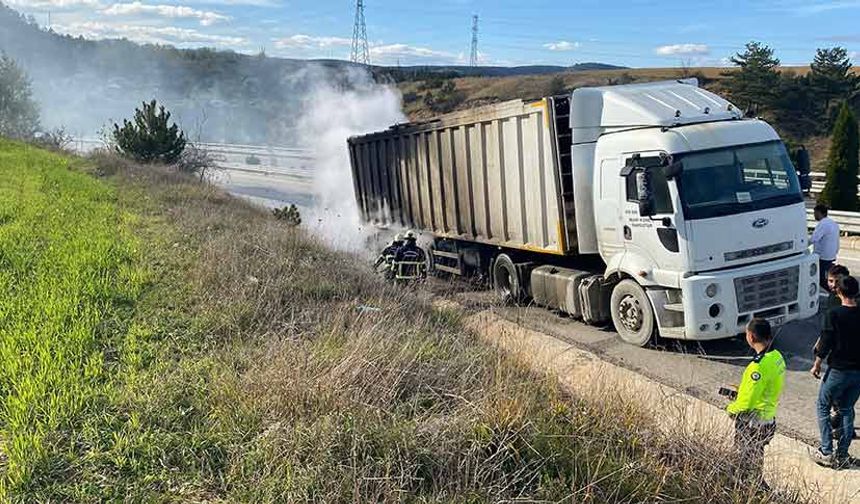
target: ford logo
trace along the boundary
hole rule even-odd
[[[754,221],[753,220],[752,226],[755,228],[762,228],[768,225],[769,224],[769,220],[765,218],[760,218]]]

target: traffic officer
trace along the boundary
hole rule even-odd
[[[743,477],[752,479],[763,484],[762,476],[765,446],[772,440],[776,430],[776,411],[783,386],[786,364],[780,352],[772,347],[773,337],[772,328],[767,320],[755,318],[748,323],[746,330],[746,342],[756,353],[744,372],[737,393],[736,399],[727,406],[726,411],[735,419],[735,445]]]

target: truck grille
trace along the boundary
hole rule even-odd
[[[793,267],[782,270],[734,279],[739,313],[753,312],[794,302],[797,300],[799,277],[799,267]]]
[[[724,257],[726,261],[732,261],[744,259],[791,250],[793,247],[793,242],[791,241],[784,242],[767,246],[724,253]]]

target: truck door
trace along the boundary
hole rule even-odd
[[[638,270],[650,271],[652,275],[650,279],[662,285],[670,286],[679,283],[678,273],[683,269],[683,259],[679,229],[683,229],[683,222],[679,222],[675,210],[673,191],[670,187],[659,153],[642,153],[623,156],[622,160],[623,168],[621,172],[623,188],[622,217],[622,232],[626,254],[625,261],[635,265]],[[654,215],[644,217],[640,216],[637,174],[645,170],[650,170],[651,189],[654,195]]]
[[[622,166],[621,159],[617,157],[602,159],[600,166],[600,171],[596,181],[597,188],[594,206],[595,210],[595,223],[598,241],[598,248],[603,258],[608,264],[614,255],[624,252],[625,245],[621,231],[622,225],[623,197],[621,197],[623,186],[622,180],[619,175]]]

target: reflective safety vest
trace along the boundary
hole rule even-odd
[[[786,367],[784,359],[779,351],[772,349],[756,355],[744,371],[736,399],[727,406],[728,413],[734,415],[747,412],[755,413],[759,420],[768,421],[775,418],[780,395],[783,388]]]

